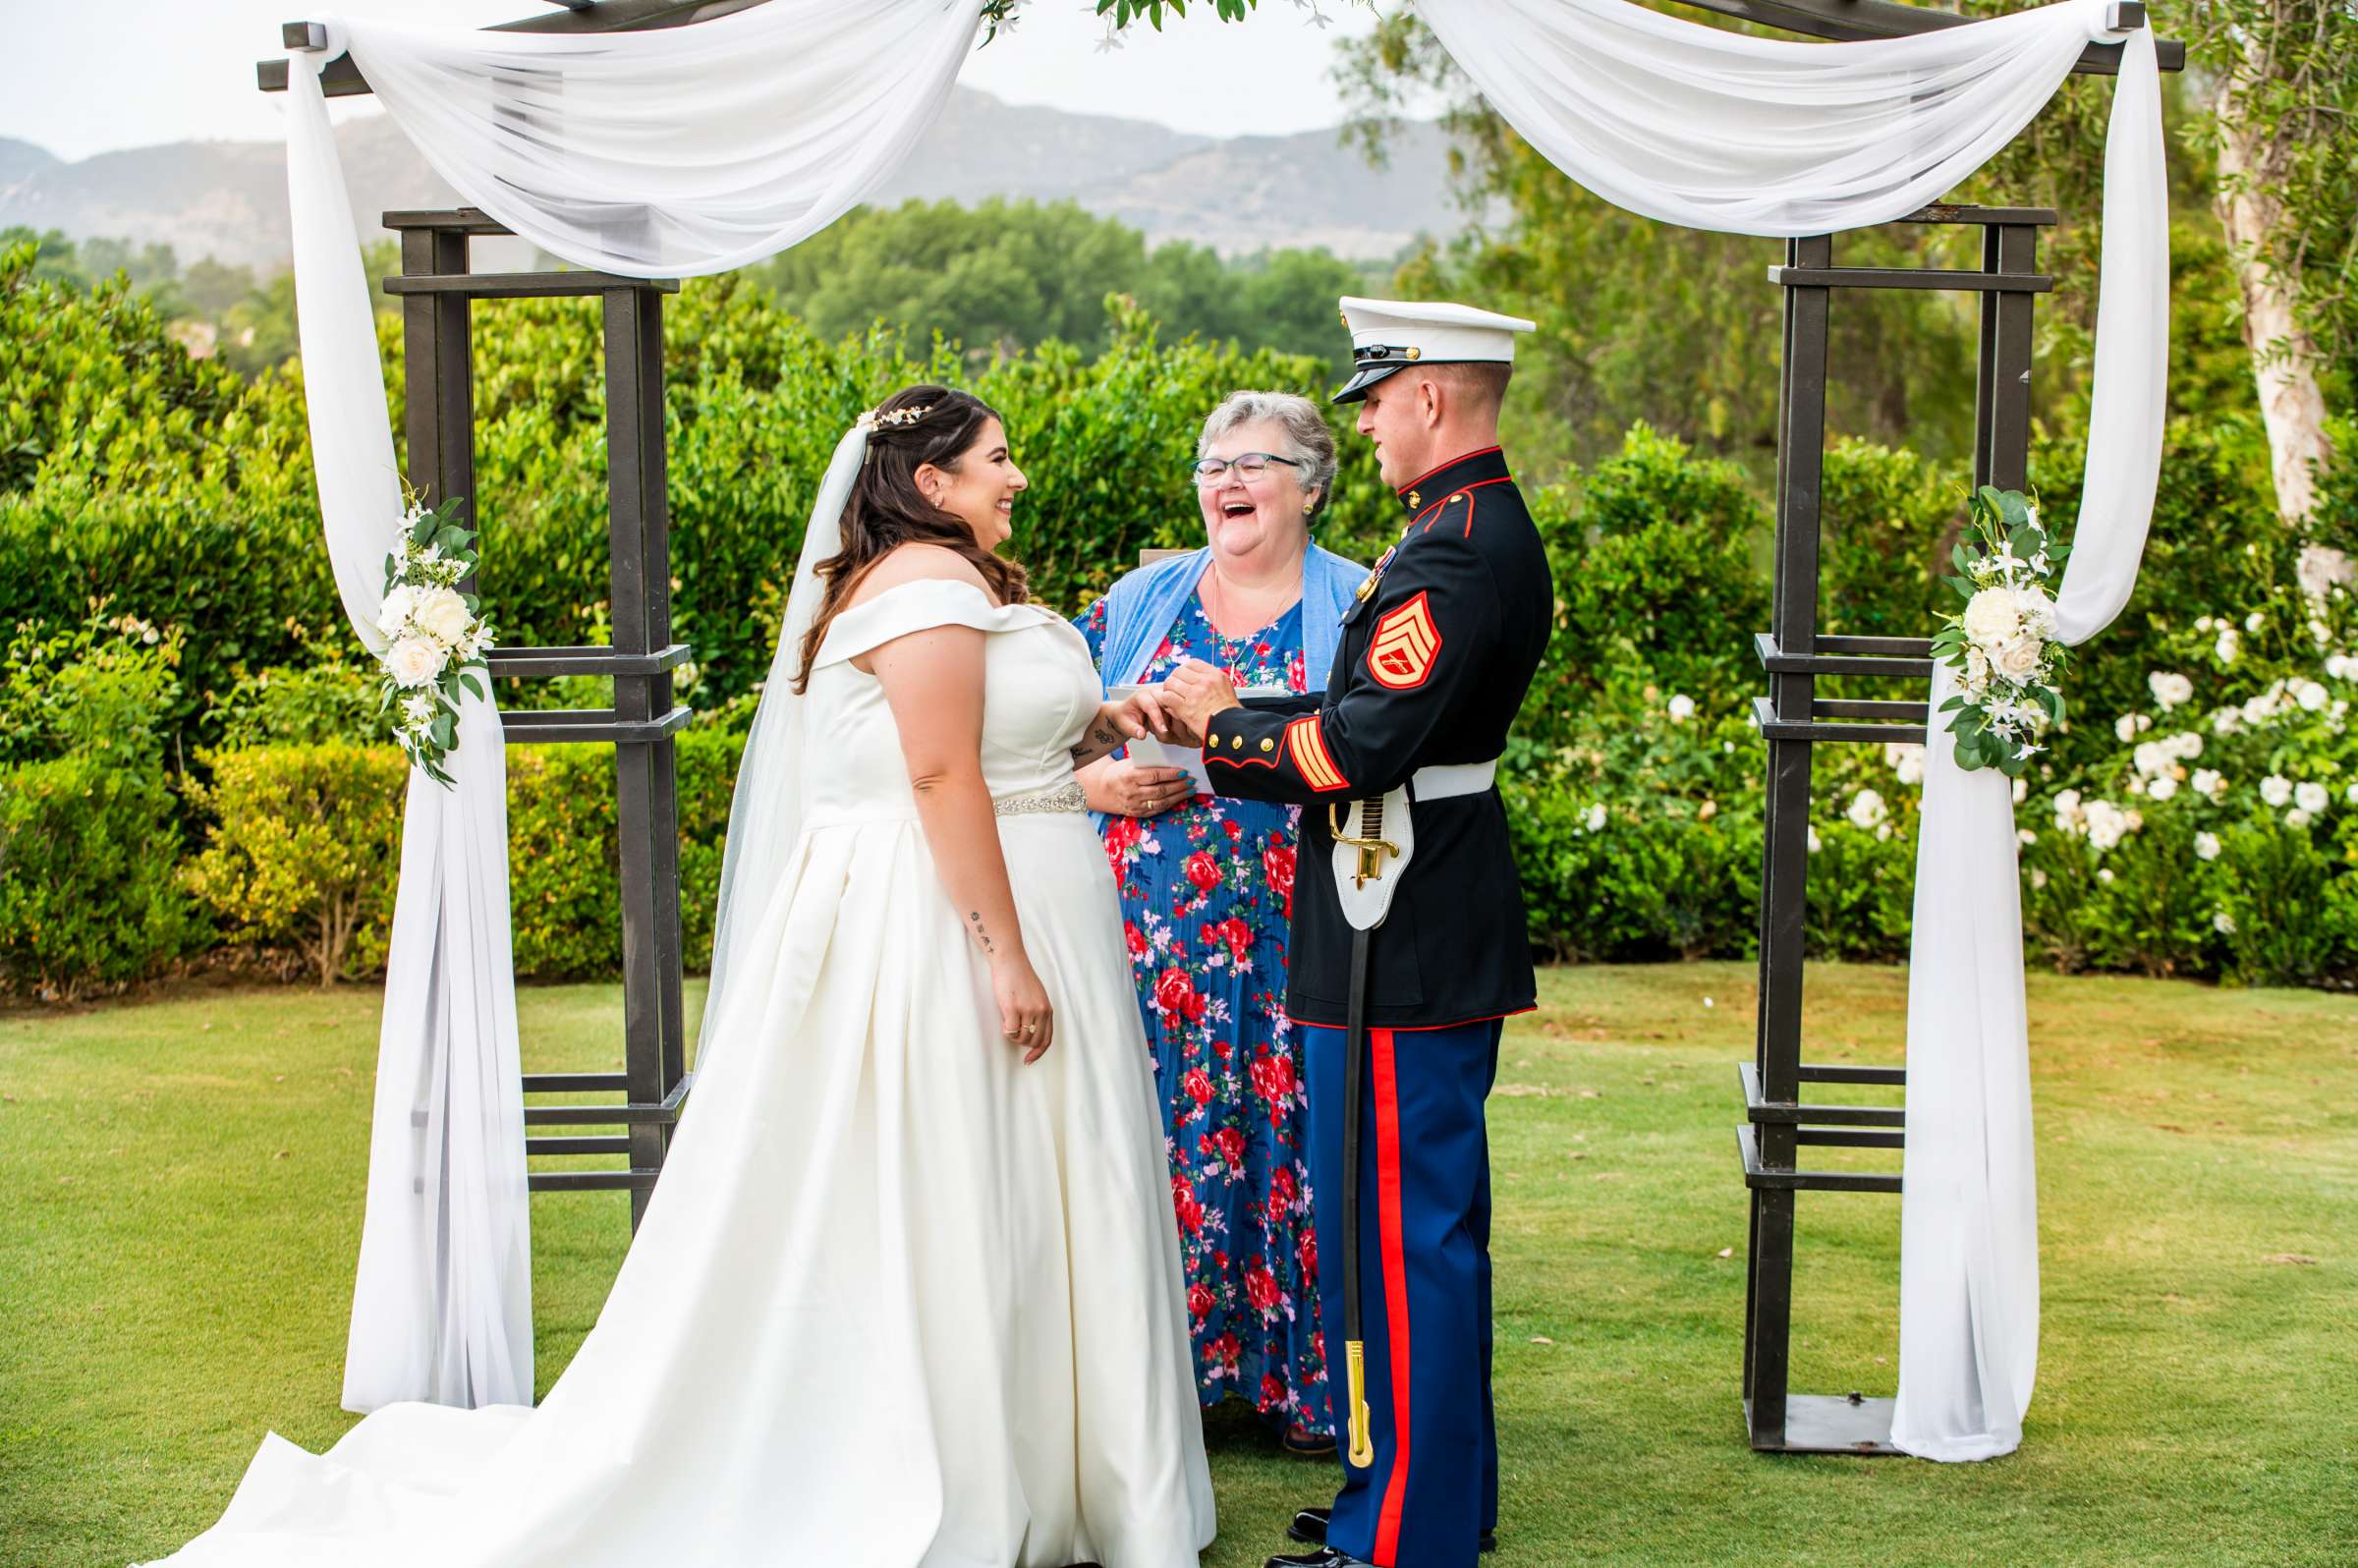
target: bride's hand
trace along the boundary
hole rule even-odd
[[[1143,731],[1170,744],[1183,747],[1201,747],[1202,731],[1188,723],[1174,705],[1170,692],[1163,686],[1147,686],[1140,688],[1120,704],[1124,721],[1143,725]]]
[[[995,1000],[1000,1011],[1002,1034],[1010,1042],[1024,1048],[1027,1066],[1039,1060],[1052,1043],[1053,1018],[1046,991],[1027,959],[1016,957],[996,960],[992,963],[992,981]]]
[[[1135,818],[1151,817],[1184,805],[1193,798],[1194,789],[1189,772],[1178,768],[1149,766],[1117,759],[1082,775],[1086,799],[1093,810]]]

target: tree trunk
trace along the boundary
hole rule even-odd
[[[2315,503],[2316,474],[2333,455],[2325,425],[2326,406],[2317,380],[2315,346],[2295,317],[2290,290],[2259,257],[2256,251],[2280,216],[2280,201],[2271,193],[2276,152],[2243,117],[2232,72],[2223,72],[2215,107],[2218,129],[2219,217],[2237,264],[2244,308],[2243,334],[2252,358],[2272,463],[2278,514],[2288,528],[2301,528]],[[2248,56],[2255,43],[2246,35],[2247,63],[2261,71],[2264,63]]]

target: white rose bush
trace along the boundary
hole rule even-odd
[[[455,499],[427,509],[413,493],[386,557],[385,588],[376,623],[387,644],[380,656],[378,717],[389,718],[394,737],[413,764],[446,787],[454,785],[444,765],[456,746],[460,700],[464,692],[485,699],[489,672],[483,654],[494,645],[492,628],[476,597],[457,588],[477,565],[476,532],[455,521],[464,503]]]
[[[2037,741],[2064,718],[2064,701],[2057,683],[2070,651],[2054,638],[2054,601],[2048,584],[2061,572],[2068,547],[2052,540],[2038,521],[2035,505],[2021,493],[1984,485],[1971,496],[1967,535],[1951,551],[1956,575],[1943,579],[1964,603],[1932,640],[1932,656],[1960,670],[1960,691],[1944,702],[1959,768],[1970,772],[1990,766],[2019,778],[2034,756],[2045,750]]]

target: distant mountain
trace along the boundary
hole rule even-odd
[[[1322,246],[1350,259],[1389,258],[1423,233],[1451,233],[1465,221],[1448,196],[1445,137],[1432,125],[1407,124],[1392,140],[1386,168],[1374,169],[1334,132],[1226,139],[1179,134],[1143,122],[1012,105],[980,91],[959,87],[926,140],[873,200],[890,205],[908,199],[1066,198],[1141,229],[1151,243],[1187,239],[1234,255],[1270,248]],[[171,245],[184,263],[205,256],[274,270],[289,252],[282,146],[273,142],[187,141],[102,154],[70,164],[26,141],[0,140],[0,224]],[[457,198],[385,116],[356,118],[337,131],[345,171],[365,236],[383,210],[451,205]],[[479,266],[529,265],[521,243],[510,253],[482,255]]]

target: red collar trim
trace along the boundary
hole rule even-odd
[[[1471,459],[1496,453],[1502,453],[1501,445],[1493,444],[1492,446],[1457,455],[1428,471],[1414,479],[1396,487],[1396,493],[1404,500],[1410,491],[1418,488],[1434,476]]]

